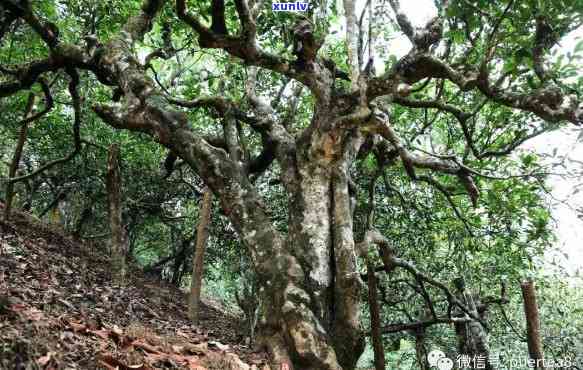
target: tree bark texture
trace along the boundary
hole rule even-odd
[[[120,150],[118,144],[112,144],[109,148],[106,181],[106,185],[108,197],[109,218],[111,237],[111,258],[112,278],[115,283],[119,284],[123,284],[126,272],[126,240],[122,220],[122,200],[121,183],[120,160]]]
[[[342,138],[332,134],[316,134],[295,153],[294,166],[287,167],[284,182],[290,191],[290,228],[286,239],[275,238],[258,228],[241,235],[247,235],[257,242],[254,257],[258,273],[260,289],[266,297],[263,319],[259,326],[258,341],[268,347],[277,363],[289,363],[293,369],[353,369],[364,348],[364,340],[359,324],[359,296],[362,284],[357,269],[353,235],[346,161],[342,157],[351,155],[360,142],[358,138],[344,141],[345,146],[341,145]],[[340,152],[343,146],[347,152]],[[276,253],[271,252],[274,245]]]
[[[209,188],[205,188],[204,194],[199,214],[195,247],[193,255],[191,284],[189,300],[189,316],[195,325],[198,324],[200,307],[200,302],[202,282],[204,266],[204,256],[209,232],[208,231],[211,219],[212,203],[212,192]]]
[[[535,284],[532,280],[528,280],[521,283],[521,287],[524,304],[524,308],[526,319],[528,349],[530,358],[535,361],[535,369],[544,369],[543,364],[543,348],[540,331],[540,320],[536,296]]]

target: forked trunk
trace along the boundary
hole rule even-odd
[[[311,370],[342,369],[353,369],[364,348],[364,339],[359,320],[359,304],[361,283],[357,268],[349,187],[348,166],[360,144],[360,137],[339,136],[332,132],[313,132],[311,137],[298,145],[293,169],[287,168],[282,177],[294,173],[292,177],[283,179],[289,193],[289,224],[288,235],[281,248],[275,248],[271,245],[260,245],[256,247],[266,253],[280,252],[266,261],[272,267],[269,274],[259,274],[259,282],[265,303],[263,319],[259,326],[259,342],[264,344],[271,352],[276,363],[286,363],[293,369]],[[259,267],[261,273],[261,257],[254,262],[260,262]]]
[[[334,204],[338,202],[338,191],[333,198],[328,190],[333,187],[330,177],[320,173],[306,181],[304,191],[297,195],[301,203],[294,213],[302,218],[290,220],[289,233],[279,256],[275,257],[273,273],[268,278],[258,279],[264,296],[264,315],[259,327],[259,341],[267,346],[278,361],[285,362],[293,369],[353,369],[364,347],[364,343],[358,320],[358,303],[360,286],[356,280],[354,251],[351,256],[344,244],[352,244],[352,234],[346,230],[338,234],[335,226],[336,220],[333,215]],[[346,276],[348,267],[354,271],[351,276]]]

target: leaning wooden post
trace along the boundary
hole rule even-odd
[[[9,180],[16,176],[27,135],[30,121],[26,119],[30,117],[34,106],[35,98],[34,93],[30,93],[28,99],[25,111],[23,122],[21,126],[18,141],[14,152],[12,161],[9,170],[9,178],[6,184],[6,200],[4,214],[5,220],[9,220],[11,212],[14,193],[14,183]]]
[[[212,191],[206,186],[204,193],[202,205],[200,210],[197,231],[195,249],[193,255],[191,285],[189,300],[189,316],[194,324],[198,324],[199,317],[200,301],[204,263],[204,257],[208,235],[208,230],[211,218],[212,196]]]
[[[536,300],[536,293],[534,281],[530,280],[527,280],[521,283],[521,287],[524,304],[524,309],[526,318],[527,336],[527,341],[530,359],[534,361],[534,368],[539,369],[544,369],[543,356],[543,348],[540,335],[540,321],[538,308]]]
[[[106,182],[109,210],[109,216],[111,236],[111,257],[112,279],[116,284],[123,284],[125,278],[126,268],[126,261],[125,234],[123,229],[122,220],[121,191],[120,156],[120,150],[118,144],[112,144],[109,148]]]
[[[380,329],[381,324],[380,319],[380,310],[377,295],[377,279],[375,273],[375,266],[371,258],[367,255],[367,267],[368,289],[368,297],[371,320],[371,332],[374,354],[374,362],[376,370],[384,370],[386,365],[385,364],[384,347],[382,343],[382,335]]]

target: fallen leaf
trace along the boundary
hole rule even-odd
[[[86,325],[78,323],[73,322],[69,322],[69,326],[75,333],[78,332],[85,332],[87,328]]]
[[[108,370],[125,370],[130,369],[132,368],[126,365],[122,362],[121,361],[114,358],[112,354],[106,353],[107,354],[102,354],[98,356],[98,362]]]
[[[69,331],[65,331],[60,334],[60,339],[64,341],[73,341],[75,334]]]
[[[229,349],[229,345],[225,345],[217,341],[210,341],[208,344],[209,348],[216,348],[221,351],[225,351]]]
[[[17,313],[22,311],[26,309],[26,306],[23,304],[18,303],[16,304],[12,304],[9,309],[12,311]]]
[[[75,307],[69,302],[63,299],[59,299],[57,300],[71,310],[75,310]]]
[[[36,360],[36,363],[40,366],[44,366],[48,364],[55,352],[48,352],[46,355],[41,357]]]
[[[185,349],[190,353],[195,354],[205,354],[208,350],[207,344],[206,343],[196,344],[191,344],[189,343],[185,345]]]
[[[87,330],[87,332],[95,335],[105,340],[108,339],[111,332],[111,331],[106,329],[102,329],[100,330]]]
[[[22,311],[22,316],[31,321],[39,321],[45,318],[43,312],[35,308],[30,308],[32,309]]]
[[[147,343],[137,340],[132,343],[134,347],[140,348],[147,352],[154,354],[160,354],[160,352],[156,347],[152,346]]]
[[[107,363],[101,360],[99,360],[98,363],[102,366],[103,366],[108,370],[119,370],[119,369],[116,365],[115,367],[110,365]]]

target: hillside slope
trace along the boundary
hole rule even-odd
[[[240,320],[217,308],[206,305],[202,308],[200,325],[196,327],[191,324],[186,315],[185,297],[181,291],[146,278],[138,269],[131,269],[128,284],[122,287],[113,285],[109,278],[107,258],[102,246],[76,242],[59,231],[25,214],[17,213],[9,224],[0,220],[0,369],[84,369],[268,369],[262,353],[256,353],[238,342],[242,338]]]

